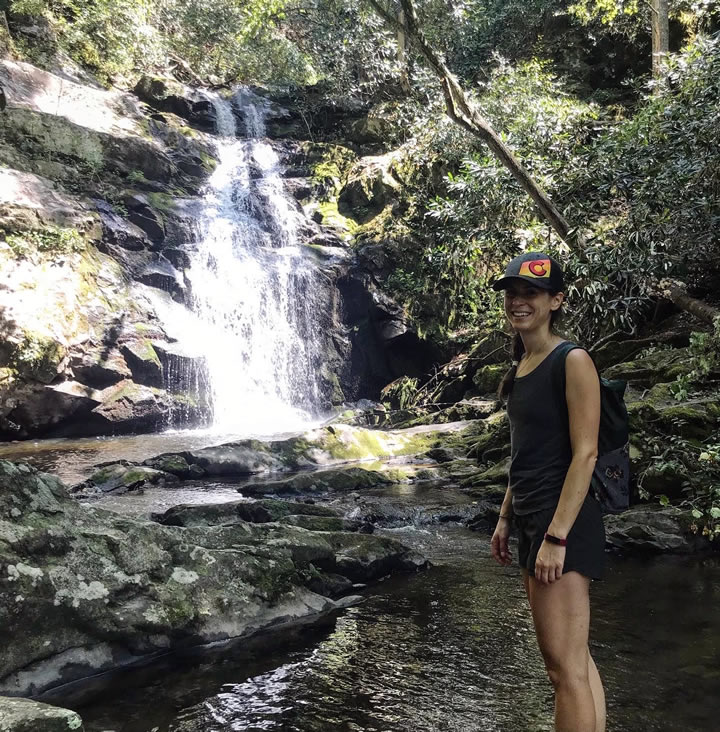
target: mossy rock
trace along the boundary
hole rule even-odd
[[[483,485],[502,484],[507,486],[508,479],[509,475],[510,459],[506,458],[496,464],[474,476],[471,483],[473,486]]]
[[[86,494],[116,492],[123,492],[134,489],[147,484],[156,484],[162,481],[173,481],[178,480],[176,476],[148,467],[139,466],[126,463],[118,463],[105,466],[91,475],[89,479],[72,490]]]
[[[671,499],[677,499],[683,497],[683,490],[688,483],[686,474],[670,466],[662,468],[656,465],[650,465],[643,473],[641,479],[642,489],[646,491],[653,496],[659,496],[664,495]]]
[[[668,405],[659,405],[644,401],[632,402],[627,405],[631,434],[640,434],[645,433],[662,435],[677,434],[685,438],[704,440],[717,431],[720,417],[720,401],[716,395],[692,401]]]
[[[688,349],[667,349],[657,351],[649,355],[629,362],[621,363],[604,371],[603,376],[608,379],[620,379],[639,386],[650,387],[660,383],[674,382],[678,376],[686,374],[693,368]]]
[[[479,392],[483,394],[494,394],[496,393],[504,375],[507,371],[507,364],[490,364],[479,368],[475,373],[473,377],[473,382]]]
[[[47,384],[51,383],[57,376],[67,352],[66,348],[55,339],[47,335],[26,331],[21,341],[11,348],[8,360],[8,366],[13,369],[19,376]]]
[[[166,454],[145,460],[143,464],[147,466],[166,473],[170,473],[178,477],[183,478],[188,477],[191,473],[191,466],[182,455],[174,454]]]
[[[256,524],[262,524],[272,522],[285,522],[289,516],[306,516],[324,519],[339,519],[337,512],[328,507],[273,499],[265,499],[253,501],[235,501],[216,504],[188,505],[175,506],[160,514],[153,514],[153,520],[164,525],[177,526],[204,526],[229,525],[245,522]],[[342,530],[342,526],[338,529],[321,529],[324,530]]]
[[[0,697],[0,732],[83,732],[83,724],[79,715],[73,711],[27,699]]]
[[[505,411],[501,411],[484,420],[485,429],[474,443],[468,453],[468,457],[474,457],[482,462],[486,451],[504,447],[510,443],[510,428],[508,419]]]
[[[290,515],[282,519],[282,523],[299,527],[311,531],[321,532],[340,531],[349,529],[347,522],[338,517],[329,517],[302,515]]]
[[[238,490],[245,495],[274,494],[289,495],[310,494],[332,492],[351,492],[357,490],[364,490],[380,485],[390,484],[391,480],[382,472],[360,468],[321,470],[301,473],[283,480],[275,481],[267,481],[242,486]]]

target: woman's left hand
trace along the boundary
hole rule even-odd
[[[535,579],[544,584],[549,584],[561,578],[565,561],[566,547],[543,541],[537,555],[535,563]]]

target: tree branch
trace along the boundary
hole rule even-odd
[[[490,124],[469,100],[462,88],[441,57],[428,42],[419,26],[416,10],[411,0],[399,0],[404,16],[404,24],[383,8],[378,0],[367,0],[384,21],[395,28],[401,27],[416,46],[441,81],[445,97],[448,116],[465,129],[482,140],[506,168],[531,198],[544,218],[560,238],[574,249],[579,249],[581,242],[561,213],[516,157],[512,151],[500,138]]]

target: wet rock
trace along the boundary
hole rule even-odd
[[[101,403],[101,398],[95,390],[77,382],[68,380],[55,385],[46,386],[37,384],[27,384],[14,388],[10,380],[6,390],[12,395],[3,401],[7,409],[6,419],[17,425],[18,437],[25,437],[29,434],[48,431],[63,420],[83,417]],[[4,391],[0,387],[0,394]]]
[[[180,478],[190,477],[192,467],[182,455],[172,454],[161,455],[147,459],[142,464],[166,473],[170,473]],[[202,475],[202,470],[199,474]]]
[[[259,473],[280,471],[286,468],[282,459],[268,451],[264,446],[249,441],[245,443],[236,443],[215,447],[206,448],[196,451],[185,453],[185,457],[202,469],[204,475],[210,476],[225,475],[249,475]]]
[[[174,402],[172,396],[162,390],[128,381],[124,381],[102,391],[99,396],[101,402],[90,414],[94,418],[85,425],[86,434],[125,432],[137,429],[145,429],[168,422],[173,409],[187,409],[186,401]]]
[[[185,301],[186,289],[185,282],[183,277],[171,263],[161,254],[155,254],[152,260],[146,264],[146,265],[137,277],[138,281],[148,285],[162,290],[171,294],[174,300],[181,302]]]
[[[215,109],[211,102],[200,93],[185,86],[174,80],[143,75],[137,83],[133,91],[141,99],[159,110],[170,112],[184,118],[198,128],[211,132],[215,132],[216,124],[216,114]]]
[[[459,456],[454,452],[447,448],[438,447],[440,448],[433,448],[425,453],[426,456],[440,463],[446,463],[454,460]]]
[[[164,221],[161,215],[151,206],[149,201],[146,196],[136,193],[125,195],[123,201],[128,209],[128,216],[129,220],[147,234],[148,238],[155,244],[160,243],[165,239],[166,234]]]
[[[422,526],[435,525],[452,522],[461,523],[469,523],[478,515],[478,505],[470,502],[429,505],[418,503],[397,502],[386,499],[375,499],[371,497],[362,497],[356,506],[346,511],[346,518],[359,524],[361,532],[367,527],[395,528],[406,526]]]
[[[111,206],[105,202],[97,200],[96,204],[101,218],[103,230],[103,240],[127,250],[134,251],[140,251],[151,247],[152,243],[144,230],[114,212]]]
[[[237,490],[246,495],[276,494],[281,495],[296,495],[308,493],[349,492],[391,483],[390,479],[381,472],[359,468],[348,468],[346,469],[320,470],[298,474],[287,479],[276,481],[265,481],[258,483],[244,485]]]
[[[136,384],[159,387],[163,387],[163,373],[162,364],[150,340],[145,339],[124,344],[121,348],[121,352],[131,372]]]
[[[267,499],[256,501],[237,501],[218,504],[198,505],[177,505],[160,514],[153,514],[152,519],[164,525],[181,526],[207,526],[245,522],[254,523],[264,523],[284,520],[291,516],[306,516],[339,519],[337,511],[326,507],[280,500]]]
[[[662,508],[657,506],[638,506],[618,515],[605,516],[606,539],[608,544],[614,548],[631,551],[662,552],[683,554],[706,550],[709,548],[709,541],[690,532],[692,519],[688,512],[675,507]]]
[[[204,527],[176,527],[127,518],[72,500],[59,480],[25,465],[0,461],[0,598],[0,693],[29,696],[181,646],[247,636],[264,628],[332,610],[336,603],[305,588],[300,575],[312,569],[341,576],[351,582],[376,580],[392,572],[413,571],[423,566],[425,560],[393,540],[347,532],[315,532],[276,523]]]
[[[134,490],[146,485],[154,485],[178,480],[177,476],[144,466],[136,466],[126,461],[102,466],[85,482],[73,487],[72,492],[86,496],[109,493],[123,493]]]
[[[73,711],[26,699],[7,697],[0,697],[0,731],[5,732],[83,732],[83,725],[80,716]]]
[[[69,366],[74,376],[82,383],[94,389],[103,389],[131,376],[131,372],[123,356],[113,345],[97,344],[91,341],[82,344],[83,350],[70,358]]]
[[[314,566],[310,565],[310,567],[301,575],[304,586],[311,591],[327,597],[336,598],[346,595],[354,589],[354,583],[347,578],[339,574],[323,572],[318,571]],[[344,602],[342,606],[347,606]],[[345,597],[346,601],[350,599]]]
[[[195,393],[199,402],[204,403],[207,397],[205,376],[207,363],[204,355],[192,352],[179,343],[169,343],[165,341],[152,341],[152,346],[162,365],[163,373],[163,382],[168,391],[183,393]]]
[[[173,266],[179,270],[184,270],[190,266],[189,256],[185,250],[171,247],[167,247],[162,250],[162,256],[170,262]]]
[[[348,578],[354,582],[367,582],[378,576],[383,576],[395,571],[415,572],[428,567],[428,561],[417,552],[409,551],[400,556],[388,554],[385,547],[385,542],[392,541],[376,536],[371,537],[358,534],[359,539],[367,538],[351,546],[337,547],[337,552],[335,556],[335,563],[338,573]],[[332,538],[329,543],[334,544]]]

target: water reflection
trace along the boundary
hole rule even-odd
[[[496,569],[487,553],[487,538],[447,526],[438,531],[393,531],[394,535],[432,556],[436,566],[425,574],[384,584],[362,604],[343,613],[330,634],[307,631],[304,641],[248,659],[242,652],[199,668],[162,674],[162,680],[128,691],[113,690],[112,700],[80,710],[88,731],[113,730],[117,732],[217,732],[267,730],[305,732],[340,730],[371,732],[433,732],[441,730],[469,732],[538,732],[551,729],[551,691],[544,675],[517,569]],[[656,559],[613,560],[609,580],[594,585],[593,651],[606,683],[610,716],[609,732],[696,731],[717,730],[717,701],[720,688],[720,619],[713,609],[720,600],[720,565],[715,561]]]
[[[47,439],[0,443],[0,459],[28,462],[41,470],[58,475],[66,484],[72,485],[85,480],[99,463],[121,460],[139,462],[165,452],[176,452],[198,449],[244,439],[273,440],[284,439],[299,433],[220,432],[214,429],[170,430],[158,433],[135,435]],[[300,432],[317,427],[324,419],[305,424]]]

